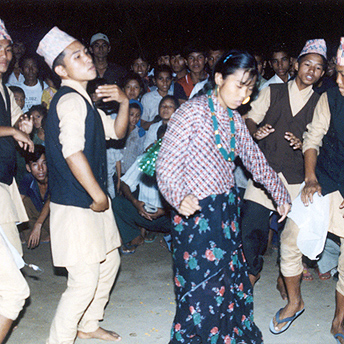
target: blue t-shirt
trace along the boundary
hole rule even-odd
[[[46,194],[45,192],[44,199],[42,199],[39,189],[37,181],[32,175],[31,173],[27,173],[23,178],[19,186],[19,190],[21,195],[24,195],[30,198],[31,200],[38,212],[41,212],[49,194],[49,190],[47,190]]]

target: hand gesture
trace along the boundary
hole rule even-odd
[[[290,142],[290,146],[295,150],[300,149],[302,149],[302,141],[293,134],[290,132],[285,132],[285,134],[284,138],[288,141]]]
[[[305,182],[305,185],[301,193],[301,199],[305,206],[308,206],[310,201],[310,203],[313,203],[313,196],[316,191],[319,194],[317,195],[321,195],[321,187],[317,180],[311,180]]]
[[[102,98],[103,102],[118,101],[116,102],[121,103],[126,100],[128,101],[128,99],[126,95],[121,89],[118,85],[101,85],[96,89],[96,93],[99,98]]]
[[[14,139],[15,140],[18,142],[19,146],[25,150],[27,150],[32,153],[33,151],[34,153],[34,144],[31,140],[28,134],[24,133],[23,131],[13,128],[14,132],[12,136]]]
[[[282,205],[277,207],[277,210],[281,217],[278,221],[278,223],[280,223],[284,221],[291,208],[291,205],[288,203],[286,203]]]
[[[260,140],[266,137],[275,131],[275,129],[269,124],[265,124],[265,125],[259,128],[253,135],[253,136],[256,140]]]
[[[27,114],[23,114],[19,119],[18,126],[19,130],[23,131],[24,133],[29,134],[32,132],[33,128],[33,117],[29,118]]]
[[[199,202],[198,198],[194,195],[193,194],[189,194],[182,201],[178,210],[179,213],[185,216],[189,216],[194,214],[196,211],[201,210],[201,207],[199,206]]]

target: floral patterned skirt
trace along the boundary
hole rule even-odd
[[[263,343],[262,334],[253,321],[253,302],[252,287],[248,277],[246,264],[241,247],[241,237],[238,226],[240,211],[238,204],[237,190],[233,188],[230,194],[212,195],[200,201],[201,211],[187,219],[175,213],[173,219],[174,224],[173,235],[174,250],[173,254],[174,264],[174,277],[177,309],[171,332],[171,343],[192,343],[259,344]]]

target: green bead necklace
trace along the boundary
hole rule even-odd
[[[214,104],[212,99],[211,96],[212,91],[210,89],[208,92],[208,101],[210,109],[212,116],[212,120],[214,129],[215,137],[215,142],[217,147],[225,160],[230,162],[234,161],[235,157],[235,127],[232,110],[227,107],[228,114],[230,121],[231,134],[230,143],[230,153],[229,153],[224,149],[222,144],[221,141],[221,136],[219,135],[218,126],[218,122],[215,113]]]

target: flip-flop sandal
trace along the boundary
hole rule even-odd
[[[160,240],[160,245],[166,249],[170,252],[172,252],[173,248],[173,244],[172,237],[169,233],[169,235],[165,235],[163,238],[163,240]]]
[[[331,278],[331,274],[330,272],[320,273],[319,268],[316,268],[316,271],[320,280],[327,280]]]
[[[275,329],[274,323],[273,319],[271,320],[269,328],[272,334],[280,334],[286,331],[290,326],[294,320],[298,317],[304,312],[305,308],[295,313],[294,316],[289,317],[282,319],[279,318],[279,313],[284,309],[282,308],[276,313],[275,317],[277,324],[286,323],[279,331]]]
[[[304,266],[303,269],[302,276],[302,280],[307,281],[313,281],[313,276],[310,272],[307,267]]]
[[[344,335],[340,333],[336,334],[335,333],[334,337],[337,342],[337,344],[341,344],[340,340],[339,339],[339,338],[343,339],[344,342]]]
[[[120,248],[121,253],[124,255],[134,254],[136,250],[137,246],[137,245],[122,244],[122,246]]]
[[[147,243],[152,243],[156,240],[157,236],[157,234],[153,232],[148,232],[148,233],[145,237],[144,242]]]

